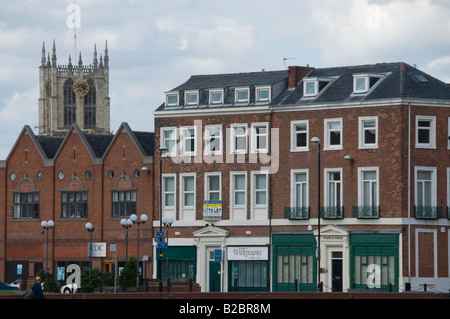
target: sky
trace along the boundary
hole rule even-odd
[[[282,0],[272,1],[250,0],[58,0],[0,0],[0,160],[6,159],[24,126],[28,125],[38,134],[39,69],[43,42],[47,52],[51,52],[52,43],[55,39],[58,64],[67,64],[69,56],[81,53],[84,64],[92,64],[95,44],[99,55],[103,53],[106,39],[108,43],[110,75],[111,130],[114,134],[122,122],[127,122],[134,131],[154,131],[154,111],[164,100],[164,93],[185,82],[191,75],[283,70],[290,65],[310,66],[317,68],[393,62],[406,62],[443,81],[450,83],[450,0]]]

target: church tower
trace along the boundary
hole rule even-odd
[[[95,45],[92,65],[83,65],[80,52],[77,65],[73,65],[70,54],[67,65],[57,65],[55,40],[53,42],[52,55],[46,58],[45,43],[43,44],[42,51],[41,65],[39,69],[40,95],[39,100],[39,135],[52,135],[58,132],[67,130],[75,123],[83,130],[87,130],[98,133],[109,133],[110,127],[109,69],[109,60],[107,42],[105,41],[104,57],[97,58],[97,51]]]

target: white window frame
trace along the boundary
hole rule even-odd
[[[295,121],[291,121],[291,152],[298,152],[309,151],[309,120],[299,120]],[[297,133],[296,126],[301,124],[305,124],[306,126],[306,146],[297,147]]]
[[[269,135],[269,123],[267,122],[260,122],[258,123],[252,123],[251,126],[251,152],[254,153],[268,153],[269,151],[270,136]],[[259,138],[265,138],[266,142],[266,146],[263,148],[257,148],[258,143],[257,143]],[[267,133],[263,134],[258,134],[256,128],[259,127],[265,127]]]
[[[177,200],[176,193],[176,182],[177,184],[176,178],[176,174],[163,174],[162,177],[163,203],[163,210],[169,209],[172,210],[176,209],[176,204]],[[173,206],[168,206],[166,202],[166,194],[171,193],[172,192],[166,192],[166,179],[168,178],[173,178],[174,180],[174,184],[173,182],[174,187],[173,194],[174,201]]]
[[[246,88],[236,88],[235,91],[235,103],[248,103],[250,99],[250,90],[247,86]],[[242,92],[246,92],[247,94],[247,98],[245,99],[239,99],[239,93]]]
[[[183,210],[186,209],[190,209],[195,210],[196,204],[196,173],[181,173],[180,176],[180,206]],[[188,178],[193,178],[194,180],[194,187],[193,191],[185,191],[185,179]],[[194,200],[193,205],[186,205],[185,198],[185,193],[189,193],[193,194]]]
[[[231,139],[230,143],[231,147],[230,154],[247,154],[248,150],[248,125],[245,123],[241,124],[232,124],[230,125],[231,133]],[[236,147],[237,147],[236,142],[236,129],[238,129],[239,128],[244,128],[245,130],[245,149],[243,150],[241,149],[237,150]]]
[[[174,143],[173,147],[171,151],[168,149],[167,153],[163,155],[165,156],[169,156],[169,157],[178,155],[177,154],[177,128],[175,127],[161,127],[160,130],[160,145],[168,148],[168,146],[166,144],[165,134],[163,134],[167,131],[173,131],[173,139]]]
[[[304,79],[303,84],[303,96],[306,97],[314,97],[318,95],[318,82],[317,78],[311,78],[309,79]],[[311,93],[308,92],[308,86],[312,84],[313,86],[313,92]]]
[[[184,99],[185,101],[185,105],[199,105],[199,93],[198,89],[197,91],[193,90],[195,91],[185,91]],[[188,96],[191,95],[195,95],[196,97],[196,102],[189,102],[188,100]]]
[[[334,207],[340,207],[344,206],[343,203],[343,179],[342,168],[325,168],[324,171],[324,206],[327,207],[331,207],[327,204],[329,204],[329,200],[330,196],[329,191],[329,184],[330,180],[329,179],[329,173],[339,172],[340,174],[340,196],[339,200],[340,204],[339,206],[331,206]]]
[[[222,124],[219,124],[215,125],[209,125],[205,126],[204,139],[205,148],[204,149],[204,155],[207,156],[222,155],[223,143],[223,141]],[[210,146],[211,146],[210,140],[211,136],[211,130],[213,129],[217,129],[220,133],[218,137],[216,137],[219,141],[218,145],[220,149],[212,151]]]
[[[180,135],[181,155],[184,156],[196,156],[197,154],[197,126],[184,126],[180,128]],[[189,150],[188,152],[186,149],[186,144],[185,144],[188,139],[192,139],[194,144],[194,149],[193,151]],[[193,130],[194,132],[194,136],[192,137],[187,138],[185,135],[186,131],[190,131],[188,130]]]
[[[375,207],[380,205],[380,198],[379,193],[380,185],[379,187],[380,182],[379,173],[379,167],[358,167],[358,205],[363,207],[364,203],[364,183],[367,181],[363,179],[363,176],[364,172],[370,172],[375,171],[376,173],[375,188],[376,186],[375,192],[376,190],[376,203],[370,206],[375,206]],[[371,183],[371,190],[373,186],[371,181]]]
[[[359,148],[362,149],[374,149],[378,148],[378,116],[368,116],[366,117],[359,117]],[[366,143],[365,138],[365,134],[366,128],[364,128],[364,124],[365,122],[369,122],[371,121],[375,121],[375,128],[370,128],[375,130],[375,143]],[[371,129],[366,129],[369,130]]]
[[[179,92],[166,92],[165,95],[165,104],[167,107],[174,106],[179,106]],[[172,97],[170,96],[175,96],[177,100],[177,102],[175,103],[169,103],[169,97]]]
[[[354,74],[353,77],[353,93],[357,94],[366,93],[367,93],[376,87],[380,82],[380,80],[386,75],[378,74]],[[358,89],[357,84],[358,80],[362,79],[365,80],[364,81],[364,88],[362,89]],[[370,79],[373,78],[379,78],[379,82],[378,80],[371,88],[370,85]]]
[[[435,149],[436,147],[436,116],[435,116],[416,115],[415,135],[416,139],[416,148],[424,148]],[[430,127],[429,129],[430,133],[429,137],[430,139],[429,143],[419,143],[419,122],[421,121],[430,121]]]
[[[214,89],[209,91],[209,99],[210,105],[219,105],[224,103],[224,90],[222,89]],[[216,94],[219,93],[221,94],[221,100],[219,101],[213,101],[213,98],[212,98],[214,94]]]
[[[266,208],[268,207],[269,197],[268,199],[269,194],[268,192],[269,184],[268,186],[269,181],[268,177],[268,173],[264,171],[252,171],[251,174],[251,193],[252,207],[255,208]],[[258,175],[264,175],[266,179],[266,186],[265,190],[262,190],[256,189],[256,179]],[[265,204],[259,204],[256,202],[257,198],[257,192],[261,192],[264,191],[265,193]]]
[[[210,200],[210,193],[212,192],[209,187],[209,177],[216,176],[220,177],[219,178],[219,191],[218,189],[219,196],[219,200],[222,200],[222,176],[221,172],[207,172],[209,173],[204,173],[204,199],[206,200]],[[213,191],[216,192],[218,191]]]
[[[325,139],[324,144],[324,150],[342,150],[343,148],[343,122],[342,118],[335,118],[331,119],[324,119],[324,135]],[[329,124],[333,122],[339,122],[340,126],[340,144],[338,145],[330,145],[330,135],[331,131],[329,128]]]
[[[260,86],[255,88],[255,101],[258,102],[270,102],[271,100],[271,87],[269,86]],[[260,98],[259,96],[259,92],[261,91],[265,91],[266,89],[268,92],[269,97],[267,98]]]
[[[245,208],[247,205],[247,171],[233,171],[231,172],[230,173],[230,206],[233,208]],[[244,203],[242,204],[237,204],[235,203],[236,193],[235,176],[244,176],[245,182],[244,190],[239,190],[239,192],[244,192]]]
[[[290,195],[291,201],[291,207],[297,207],[296,202],[297,204],[297,194],[296,190],[297,186],[296,175],[299,174],[305,174],[306,176],[306,183],[305,181],[306,187],[306,203],[301,203],[304,205],[299,207],[309,207],[309,169],[294,169],[292,170],[291,171],[291,197]]]
[[[431,172],[431,179],[430,184],[431,190],[431,206],[437,206],[437,169],[436,167],[432,167],[416,166],[414,169],[414,193],[415,197],[414,202],[415,206],[419,206],[418,203],[419,196],[418,191],[419,191],[418,182],[418,172],[421,171]],[[422,201],[424,200],[422,197]],[[421,206],[425,206],[427,205],[423,205]]]

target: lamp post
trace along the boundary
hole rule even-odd
[[[91,287],[91,280],[92,262],[92,234],[94,230],[95,232],[95,228],[93,228],[92,224],[88,222],[85,225],[86,230],[90,233],[90,237],[89,254],[89,287]]]
[[[163,200],[162,179],[162,165],[163,155],[167,153],[168,149],[165,145],[161,145],[159,149],[160,157],[160,206],[159,213],[160,227],[160,231],[162,231],[162,220]],[[159,292],[162,292],[163,288],[162,281],[162,255],[160,251],[159,258],[158,276],[159,278]],[[161,136],[160,139],[161,141]]]
[[[322,291],[322,285],[320,281],[320,261],[321,257],[320,238],[320,189],[321,185],[320,180],[321,180],[320,167],[320,138],[316,137],[311,138],[311,142],[313,145],[317,145],[318,155],[318,173],[317,204],[318,236],[318,242],[316,251],[317,267],[317,288],[319,292]]]
[[[168,252],[169,248],[168,244],[169,238],[169,229],[173,223],[174,221],[175,220],[171,217],[165,217],[162,219],[162,223],[166,228],[167,243],[166,254],[166,263],[165,268],[166,268],[167,286],[167,290],[169,293],[170,289],[170,282],[168,270]]]
[[[139,240],[140,234],[139,229],[140,231],[140,227],[141,221],[143,225],[148,220],[148,216],[145,214],[141,214],[140,217],[140,222],[136,214],[132,214],[130,217],[131,222],[134,223],[136,222],[137,224],[137,267],[136,284],[136,288],[138,292],[139,290]]]
[[[126,261],[128,261],[128,230],[133,224],[133,222],[129,219],[122,218],[124,219],[121,219],[120,223],[126,230]]]
[[[42,229],[43,227],[42,233],[45,231],[47,231],[46,238],[46,271],[47,277],[49,272],[48,255],[48,233],[51,228],[54,227],[54,221],[52,220],[48,220],[50,221],[42,221],[41,224]]]

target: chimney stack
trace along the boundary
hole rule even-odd
[[[288,87],[291,88],[296,88],[298,83],[312,70],[314,69],[314,68],[307,66],[308,67],[294,66],[289,66],[289,74]]]

